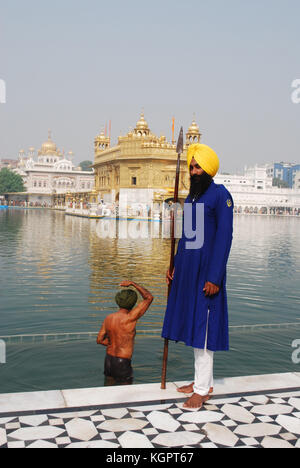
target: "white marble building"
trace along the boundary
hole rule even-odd
[[[239,192],[243,188],[253,188],[258,191],[272,188],[272,184],[273,178],[269,171],[269,165],[264,165],[262,166],[256,165],[253,167],[245,167],[244,175],[224,174],[219,174],[214,178],[215,182],[219,184],[223,184],[235,192]]]
[[[257,165],[251,168],[246,167],[244,175],[218,174],[213,180],[218,184],[223,184],[231,193],[233,197],[235,205],[235,210],[237,213],[262,214],[297,214],[300,209],[300,182],[297,189],[272,187],[273,175],[269,168],[272,166],[267,164],[262,166]]]
[[[294,174],[293,181],[293,187],[296,189],[300,189],[300,171],[296,171]]]
[[[66,156],[57,148],[55,143],[51,139],[51,133],[49,132],[48,140],[43,145],[36,155],[34,147],[30,147],[27,153],[22,149],[19,153],[19,161],[18,166],[15,172],[19,173],[23,178],[26,189],[27,201],[32,203],[51,204],[52,197],[57,194],[74,193],[84,193],[92,191],[94,187],[94,172],[82,171],[80,167],[75,167],[73,161],[73,153],[69,152]],[[9,196],[12,200],[17,197]]]

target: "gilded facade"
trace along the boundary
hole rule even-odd
[[[158,137],[152,133],[142,113],[140,118],[136,125],[135,129],[124,136],[119,136],[117,146],[111,147],[109,138],[103,132],[95,138],[95,158],[94,162],[95,176],[95,189],[101,198],[108,202],[121,202],[122,197],[126,196],[130,202],[141,202],[152,203],[156,201],[162,201],[173,195],[177,163],[176,144],[168,142],[165,136]],[[189,187],[189,175],[186,164],[187,146],[193,142],[200,142],[201,136],[197,125],[194,120],[186,135],[186,143],[181,159],[181,168],[179,192],[181,197],[186,197]]]

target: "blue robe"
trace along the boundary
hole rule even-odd
[[[196,249],[187,249],[186,244],[192,240],[186,237],[184,227],[182,237],[179,242],[175,263],[175,272],[164,321],[162,337],[170,340],[183,342],[187,345],[196,348],[204,349],[207,329],[207,349],[214,351],[229,351],[228,313],[226,287],[226,267],[232,243],[233,223],[233,200],[227,189],[222,185],[218,185],[212,182],[206,192],[193,203],[189,196],[184,203],[192,203],[193,223],[193,229],[196,229],[196,207],[198,203],[204,204],[204,240],[203,247]],[[220,287],[219,293],[213,296],[205,296],[203,289],[207,281],[211,282]],[[196,230],[200,230],[203,226],[198,226]]]

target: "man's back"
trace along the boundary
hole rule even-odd
[[[147,311],[153,300],[151,293],[141,286],[131,281],[125,281],[121,283],[122,288],[132,286],[142,295],[143,301],[135,307],[131,303],[132,310],[127,303],[122,303],[123,298],[116,300],[120,308],[118,312],[111,314],[106,318],[98,335],[97,343],[107,347],[107,354],[114,357],[122,359],[131,359],[134,348],[134,340],[136,333],[136,326],[137,322],[145,313]],[[129,307],[128,310],[124,307]]]
[[[134,340],[136,333],[136,327],[137,319],[132,321],[128,313],[121,310],[108,316],[105,320],[105,326],[107,338],[109,343],[107,347],[107,354],[116,357],[127,359],[131,359],[132,357],[134,346]]]

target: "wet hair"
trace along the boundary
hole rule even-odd
[[[130,289],[126,289],[128,290],[123,290],[118,292],[115,297],[115,300],[118,306],[121,308],[129,310],[133,309],[138,299],[138,296],[136,292]]]

